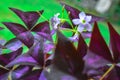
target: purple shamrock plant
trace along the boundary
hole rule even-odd
[[[17,23],[7,22],[3,22],[4,25],[10,30],[11,30],[11,32],[15,35],[16,35],[17,38],[22,42],[29,48],[33,45],[34,41],[34,37],[31,32],[31,31],[35,32],[40,35],[43,36],[43,37],[48,39],[51,40],[51,38],[49,34],[50,34],[50,32],[49,23],[46,21],[39,23],[36,25],[35,25],[37,21],[43,12],[43,10],[36,12],[38,11],[31,11],[25,12],[14,8],[10,8],[10,10],[11,10],[17,14],[25,24],[27,27],[26,29],[23,25]]]
[[[120,36],[114,29],[112,25],[108,22],[108,26],[110,34],[110,46],[107,45],[102,35],[101,34],[96,21],[99,21],[104,19],[100,17],[99,17],[79,11],[79,10],[70,6],[66,4],[62,3],[62,4],[69,14],[69,18],[72,23],[72,26],[71,24],[67,22],[67,20],[63,18],[59,18],[59,13],[55,15],[48,21],[41,22],[37,24],[36,23],[39,18],[42,14],[44,10],[38,11],[29,11],[25,12],[14,8],[10,8],[13,12],[17,14],[24,23],[26,25],[24,26],[18,23],[6,22],[2,23],[17,37],[10,39],[12,40],[6,41],[1,39],[0,42],[0,80],[120,80]],[[61,32],[61,30],[69,30],[73,32],[74,33],[72,37],[65,37]],[[52,36],[56,32],[57,34],[56,43],[52,40]],[[25,54],[23,51],[23,44],[28,47],[28,50]],[[84,39],[90,37],[90,43],[91,44],[87,45]],[[6,54],[2,51],[3,49],[7,49],[11,50],[11,52]],[[70,40],[78,42],[77,46]],[[50,21],[51,23],[52,30],[50,30]],[[93,30],[92,27],[92,23],[94,23]],[[47,54],[50,53],[51,51],[51,54]]]

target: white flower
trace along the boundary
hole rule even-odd
[[[78,25],[77,31],[79,32],[83,32],[83,30],[87,29],[85,30],[90,31],[92,30],[92,26],[91,26],[90,22],[92,18],[92,16],[87,16],[84,12],[80,12],[82,13],[79,13],[79,18],[77,19],[73,19],[72,22],[76,25]]]
[[[60,20],[62,20],[58,17],[60,14],[61,13],[57,13],[57,15],[56,13],[52,19],[51,17],[51,22],[53,29],[57,30],[55,29],[57,29],[59,24],[60,24]]]

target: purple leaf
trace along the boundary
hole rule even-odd
[[[31,70],[32,70],[32,67],[30,66],[20,66],[18,67],[14,70],[12,70],[12,74],[11,75],[13,76],[11,76],[13,80],[17,80],[21,77],[26,74]]]
[[[81,78],[81,75],[83,77],[81,74],[83,69],[84,63],[83,61],[80,53],[77,53],[77,51],[71,42],[59,32],[58,33],[58,42],[56,46],[55,55],[53,61],[54,65],[60,70],[66,73],[68,73],[78,78]],[[62,62],[62,66],[61,64]]]
[[[19,79],[17,80],[39,80],[39,77],[42,71],[42,69],[38,69],[38,70],[31,71],[27,71],[29,72],[23,76]]]
[[[31,29],[36,23],[40,16],[43,12],[43,10],[36,12],[38,11],[29,11],[25,12],[18,9],[12,8],[9,9],[11,10],[18,15],[28,28],[29,29]]]
[[[35,44],[35,46],[33,46],[29,51],[28,53],[31,57],[32,55],[32,59],[33,58],[38,62],[40,66],[43,66],[44,64],[44,59],[43,46],[43,41],[41,40],[40,42]]]
[[[28,31],[23,27],[25,26],[20,25],[22,24],[8,22],[3,22],[4,25],[15,35],[20,35],[18,34]]]
[[[46,20],[45,22],[40,23],[35,26],[32,30],[32,31],[36,32],[41,36],[42,36],[47,39],[52,41],[52,38],[50,34],[51,33],[50,30],[49,24]]]
[[[9,49],[13,51],[15,51],[21,47],[22,47],[22,42],[17,39],[18,38],[14,38],[10,40],[6,43],[5,42],[5,46],[8,50]]]
[[[108,25],[110,33],[110,46],[112,50],[113,54],[114,60],[116,63],[119,61],[120,55],[120,36],[115,30],[112,25],[108,22]]]
[[[81,54],[82,58],[83,57],[85,56],[87,52],[87,47],[88,49],[87,45],[84,40],[82,36],[81,35],[80,33],[79,38],[77,50],[78,53]]]
[[[43,48],[42,43],[43,45],[42,41],[38,43],[36,43],[33,47],[32,46],[28,52],[19,56],[14,60],[7,65],[7,67],[10,67],[17,64],[22,65],[30,65],[43,67],[44,63],[44,55],[42,50]]]
[[[44,69],[41,74],[39,80],[88,80],[86,79],[79,79],[81,78],[78,79],[73,76],[72,76],[69,74],[63,72],[55,67],[56,66],[51,65],[46,68],[48,69]],[[64,66],[63,65],[63,67],[64,67]]]
[[[111,63],[112,61],[113,63],[113,60],[110,52],[108,47],[107,46],[107,45],[104,40],[100,33],[100,31],[99,31],[97,23],[95,22],[93,30],[91,39],[88,52],[87,53],[85,57],[84,56],[85,64],[85,71],[88,75],[89,77],[94,76],[100,76],[104,74],[104,70],[103,72],[100,68],[104,68],[106,65]]]
[[[65,9],[66,9],[68,13],[70,12],[69,16],[71,20],[76,19],[74,18],[79,18],[79,13],[82,11],[79,11],[79,10],[68,5],[64,3],[61,4],[64,5],[65,5]],[[91,14],[89,14],[87,13],[88,16],[92,16],[92,20],[89,22],[92,23],[96,21],[105,20],[103,18],[96,16],[95,16]]]
[[[16,57],[22,53],[22,48],[21,48],[17,50],[8,54],[4,54],[0,55],[0,64],[4,66],[8,64],[9,62],[13,61]]]
[[[37,65],[39,64],[35,61],[37,60],[33,60],[35,59],[31,57],[31,56],[27,54],[23,54],[19,56],[9,63],[6,67],[10,67],[14,65],[18,65],[16,64],[21,65],[30,65],[35,66],[33,65]]]
[[[13,32],[12,33],[16,35],[16,37],[28,47],[30,48],[33,44],[34,43],[34,39],[32,35],[29,31],[26,31],[28,30],[23,27],[25,26],[20,25],[20,24],[8,22],[4,22],[3,24],[9,29]]]
[[[16,36],[21,42],[23,42],[29,49],[33,44],[34,42],[34,38],[32,34],[30,33],[32,32],[26,31],[28,32],[24,32]]]
[[[113,60],[110,52],[108,47],[100,33],[100,31],[99,31],[97,23],[95,21],[94,28],[92,34],[91,40],[90,43],[89,50],[95,54],[100,55],[98,56],[102,57],[107,60],[113,62]]]

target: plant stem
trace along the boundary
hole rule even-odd
[[[101,80],[102,80],[106,77],[104,76],[108,76],[107,75],[115,66],[115,64],[112,64],[112,65],[103,75],[100,79]]]

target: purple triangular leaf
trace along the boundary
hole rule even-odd
[[[37,60],[33,60],[35,59],[31,57],[31,56],[27,54],[23,54],[19,56],[9,63],[6,67],[10,67],[14,65],[31,65],[34,66],[39,64],[35,61]]]
[[[39,77],[42,71],[42,69],[37,69],[39,70],[28,71],[28,73],[23,76],[19,79],[17,80],[39,80]]]
[[[84,40],[82,36],[81,35],[80,33],[79,38],[77,50],[78,53],[81,54],[82,58],[83,57],[85,56],[87,52],[87,47],[88,49],[87,45]]]
[[[15,51],[21,47],[22,47],[22,42],[16,38],[14,38],[10,40],[6,43],[5,44],[4,46],[8,49],[13,50],[11,51]]]
[[[113,62],[113,60],[110,52],[108,47],[101,34],[100,35],[100,31],[99,31],[97,23],[95,21],[94,28],[92,34],[92,35],[90,43],[89,50],[95,54],[96,54],[101,57],[102,57],[107,60]]]
[[[34,38],[32,34],[30,33],[32,32],[26,31],[28,32],[24,32],[16,36],[21,42],[23,42],[29,49],[32,45],[33,47],[34,39]]]
[[[21,25],[21,24],[9,22],[3,22],[4,25],[15,35],[20,35],[18,34],[28,31],[24,28],[25,27]]]
[[[43,12],[43,10],[36,12],[38,11],[29,11],[25,12],[18,9],[12,8],[9,9],[11,10],[18,15],[28,28],[29,29],[31,29],[36,23],[40,16]]]
[[[104,40],[101,34],[100,35],[100,31],[99,31],[97,23],[95,22],[92,34],[91,40],[90,42],[89,49],[85,57],[84,56],[85,64],[85,69],[84,67],[85,71],[89,77],[93,77],[94,75],[94,77],[101,76],[104,74],[104,71],[101,69],[105,68],[106,65],[111,63],[112,61],[113,63],[113,60],[110,52],[108,47],[107,46],[107,45]]]
[[[41,36],[47,39],[52,41],[51,35],[50,34],[51,32],[50,31],[49,22],[45,21],[43,22],[38,24],[31,30],[35,32],[36,32]]]
[[[60,70],[53,65],[51,65],[46,68],[48,69],[44,69],[41,74],[39,80],[87,80],[86,78],[82,78],[85,76],[80,75],[83,77],[78,79],[74,76],[69,74],[68,74]],[[63,67],[64,67],[64,66],[63,65]],[[79,74],[79,73],[78,72],[78,74]]]
[[[0,55],[0,64],[4,66],[8,64],[8,63],[12,61],[18,56],[22,53],[22,48],[21,48],[17,50],[8,54],[4,54]]]
[[[31,70],[32,70],[32,66],[20,66],[16,68],[16,69],[11,71],[11,76],[13,80],[17,80],[21,77],[26,74]]]
[[[60,70],[64,72],[68,73],[75,76],[75,77],[80,78],[81,76],[81,74],[83,69],[84,63],[82,59],[81,54],[77,53],[76,49],[75,48],[71,42],[59,32],[58,33],[58,42],[56,46],[55,55],[53,61],[54,65]],[[62,62],[62,66],[61,64]]]
[[[112,25],[108,22],[108,24],[110,35],[110,46],[112,50],[113,54],[113,55],[115,62],[118,62],[120,57],[120,36],[115,30]]]
[[[28,52],[19,56],[14,60],[10,62],[7,66],[8,67],[10,67],[17,64],[22,65],[31,65],[36,66],[34,65],[38,66],[43,67],[44,63],[44,55],[42,49],[43,51],[43,44],[42,46],[43,42],[42,41],[38,43],[37,43],[33,46],[32,46]]]
[[[68,5],[64,3],[60,3],[65,6],[65,10],[66,9],[69,14],[70,12],[69,16],[71,20],[71,21],[76,18],[79,18],[79,13],[82,11],[79,11],[79,10]],[[92,15],[93,14],[88,14],[87,12],[87,15],[92,16],[92,20],[89,22],[92,23],[96,21],[104,20],[104,18]]]

